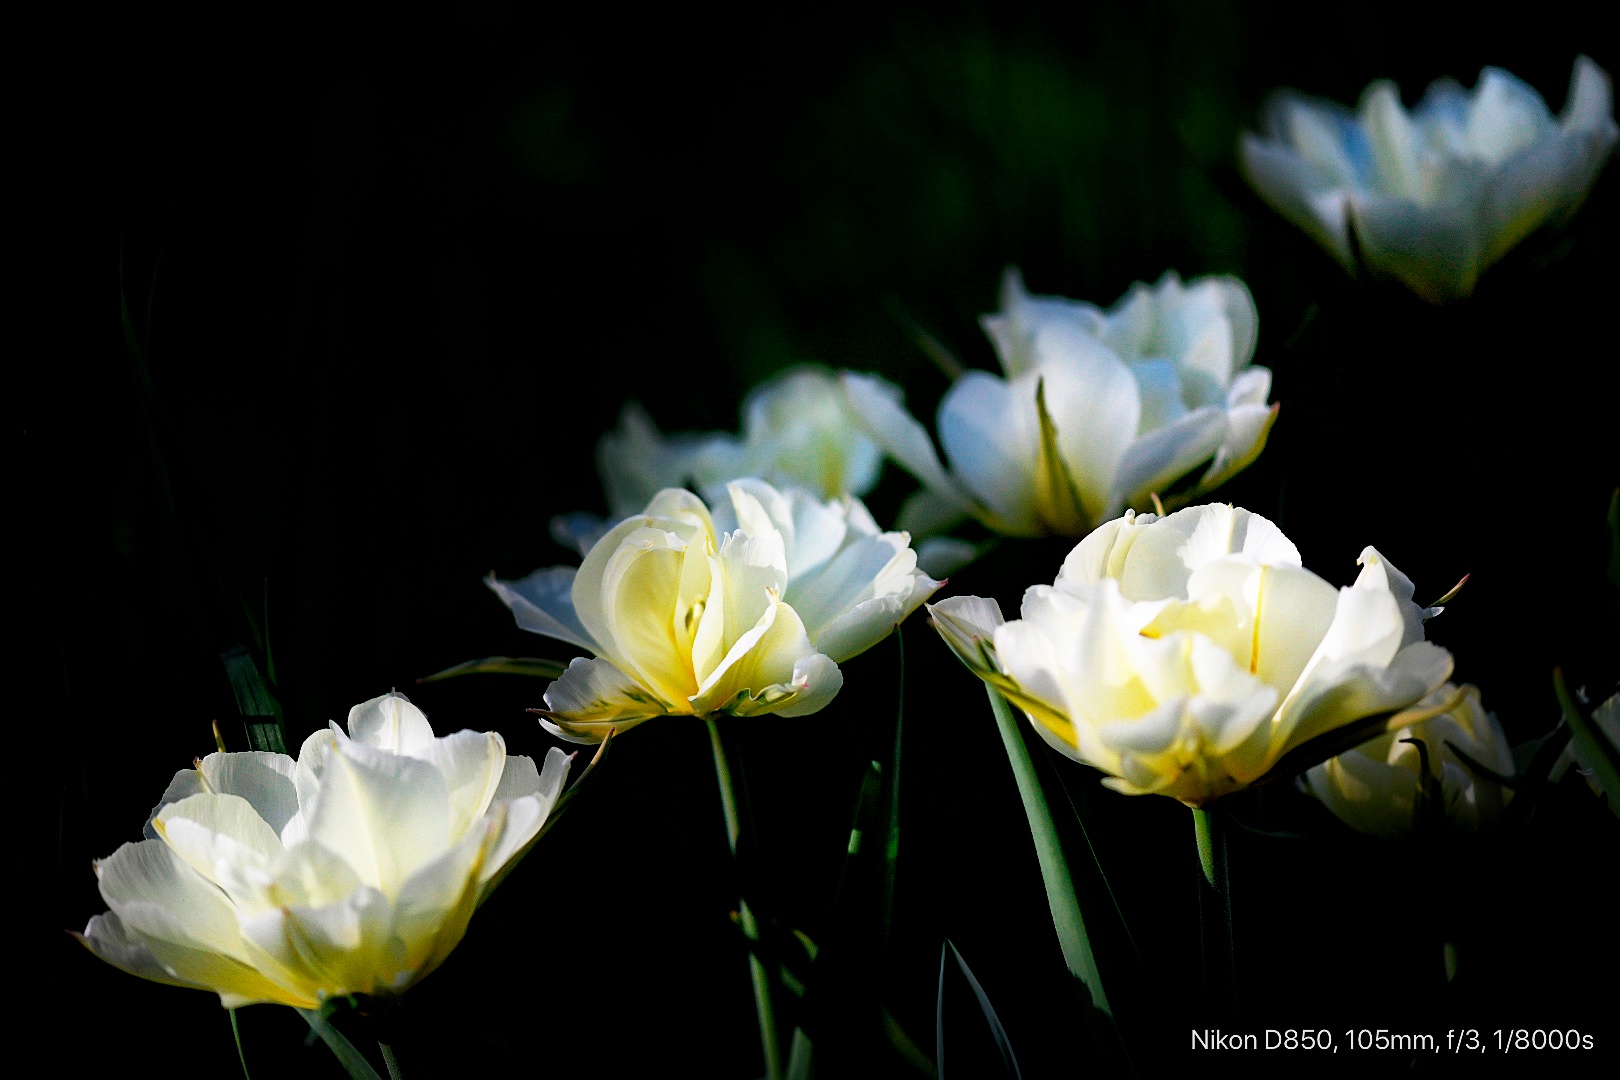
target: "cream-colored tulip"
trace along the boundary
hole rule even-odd
[[[1456,704],[1444,713],[1375,737],[1357,747],[1311,768],[1303,777],[1304,787],[1337,817],[1359,832],[1391,839],[1423,830],[1419,806],[1446,830],[1473,833],[1495,822],[1512,793],[1462,760],[1457,751],[1496,775],[1511,776],[1514,770],[1512,752],[1499,723],[1482,706],[1476,693],[1461,694],[1449,683],[1423,700],[1423,705]],[[1420,800],[1425,766],[1437,801]]]
[[[881,640],[941,584],[918,569],[906,534],[880,531],[861,502],[851,496],[824,502],[805,489],[779,489],[757,479],[734,480],[713,510],[692,492],[670,488],[655,496],[644,512],[616,524],[589,549],[581,566],[544,568],[518,581],[487,580],[524,628],[588,649],[596,658],[576,658],[546,692],[545,724],[555,735],[578,742],[600,741],[611,727],[621,731],[656,716],[779,713],[792,716],[814,713],[831,701],[843,683],[838,664]]]
[[[1184,283],[1171,271],[1154,286],[1138,283],[1107,311],[1085,302],[1028,294],[1017,272],[1009,270],[1003,284],[1001,313],[984,318],[984,328],[996,347],[1004,375],[972,370],[957,379],[940,403],[937,428],[946,461],[942,462],[925,428],[867,375],[844,374],[851,404],[886,452],[923,485],[902,511],[901,526],[924,536],[944,530],[971,516],[1001,534],[1079,536],[1130,506],[1148,506],[1151,497],[1202,466],[1193,494],[1212,489],[1251,462],[1263,447],[1276,413],[1268,403],[1270,371],[1250,364],[1257,338],[1257,314],[1247,288],[1236,278],[1216,275]]]
[[[1412,584],[1369,546],[1354,586],[1338,589],[1303,567],[1296,548],[1269,520],[1232,506],[1204,504],[1160,518],[1129,513],[1092,531],[1068,556],[1053,586],[1032,586],[1024,596],[1021,619],[1005,622],[995,601],[973,596],[948,598],[930,607],[935,626],[968,666],[1028,714],[1043,737],[1061,752],[1110,774],[1106,784],[1128,794],[1160,793],[1197,806],[1257,782],[1280,769],[1301,770],[1363,739],[1437,709],[1420,709],[1396,722],[1388,716],[1413,705],[1443,683],[1451,671],[1451,655],[1423,639],[1423,613],[1412,600]]]
[[[835,371],[808,363],[784,371],[755,386],[742,401],[740,435],[716,431],[663,434],[643,406],[633,401],[623,408],[617,427],[600,438],[595,455],[610,511],[606,521],[591,514],[567,514],[552,521],[553,536],[565,546],[586,550],[613,522],[640,512],[663,488],[684,487],[707,493],[736,478],[757,477],[788,486],[802,486],[828,500],[846,495],[865,496],[877,484],[883,454],[857,422]],[[873,391],[899,400],[899,388],[874,378]]]
[[[80,940],[97,955],[125,971],[160,982],[214,991],[227,1008],[264,1001],[314,1009],[333,996],[397,996],[439,966],[461,939],[476,907],[539,833],[566,780],[568,755],[553,748],[539,769],[531,758],[507,755],[500,734],[465,731],[437,739],[423,714],[402,695],[393,692],[357,706],[349,713],[347,734],[334,723],[306,739],[297,758],[262,752],[212,754],[177,774],[148,822],[147,839],[125,845],[96,866],[100,890],[111,911],[91,919]]]
[[[1402,105],[1397,87],[1383,79],[1367,87],[1355,112],[1336,103],[1283,91],[1268,104],[1266,136],[1244,134],[1239,153],[1250,182],[1273,208],[1307,232],[1352,273],[1360,267],[1395,278],[1432,303],[1470,295],[1480,274],[1536,228],[1568,217],[1582,203],[1618,138],[1609,75],[1584,55],[1576,59],[1563,115],[1554,118],[1539,93],[1506,71],[1486,67],[1471,94],[1450,79],[1436,80],[1410,114]]]

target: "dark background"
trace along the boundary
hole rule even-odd
[[[1344,584],[1372,542],[1432,599],[1469,572],[1464,594],[1431,629],[1518,742],[1553,726],[1552,666],[1598,697],[1612,691],[1620,662],[1604,515],[1619,474],[1612,324],[1617,190],[1611,167],[1567,232],[1535,237],[1487,275],[1474,299],[1437,311],[1390,289],[1361,287],[1245,189],[1233,144],[1278,85],[1351,103],[1373,77],[1395,78],[1410,105],[1431,78],[1503,65],[1561,108],[1577,52],[1615,72],[1619,59],[1592,15],[1465,24],[1390,4],[1300,15],[1253,4],[1021,5],[1014,11],[969,3],[717,13],[491,5],[453,16],[124,18],[97,98],[112,130],[93,158],[105,227],[82,257],[96,275],[74,318],[106,328],[90,358],[38,357],[17,431],[25,560],[17,564],[35,751],[29,769],[51,883],[35,920],[52,1044],[75,1055],[85,1039],[132,1071],[179,1058],[208,1076],[233,1072],[230,1026],[211,995],[145,984],[101,964],[62,933],[103,909],[88,864],[132,838],[171,774],[212,748],[212,720],[243,748],[221,650],[269,651],[291,741],[392,686],[411,693],[440,731],[500,729],[514,752],[542,755],[550,741],[527,714],[544,685],[503,675],[416,686],[419,676],[490,654],[567,656],[564,647],[521,633],[479,579],[571,560],[546,532],[552,514],[604,509],[592,452],[630,396],[667,430],[736,429],[739,399],[761,377],[803,360],[885,374],[925,419],[947,384],[910,337],[917,323],[972,365],[995,365],[976,318],[994,307],[1002,267],[1020,265],[1032,290],[1112,303],[1136,279],[1235,272],[1254,292],[1280,417],[1267,452],[1221,495],[1279,521],[1316,572]],[[1176,803],[1101,794],[1082,769],[1063,767],[1147,961],[1128,1024],[1147,1055],[1175,1056],[1193,1027],[1593,1025],[1586,979],[1613,966],[1613,944],[1571,930],[1613,902],[1595,881],[1617,852],[1612,816],[1480,848],[1378,850],[1268,789],[1240,809],[1313,839],[1234,843],[1240,994],[1236,1006],[1199,997],[1191,831]],[[917,618],[907,625],[901,855],[889,948],[876,945],[874,882],[855,872],[835,906],[849,816],[865,762],[888,754],[898,689],[896,642],[845,665],[846,691],[820,716],[735,726],[759,837],[746,882],[765,908],[829,946],[823,1044],[844,1075],[912,1075],[876,1034],[876,998],[930,1055],[940,940],[959,945],[997,1007],[1029,1076],[1074,1075],[1077,1029],[1016,793],[979,687]],[[701,724],[646,724],[616,746],[599,780],[482,910],[457,954],[408,998],[400,1042],[408,1073],[760,1074],[743,952],[726,916],[736,897]],[[338,1075],[288,1009],[240,1012],[255,1075]],[[1015,604],[1024,586],[1053,577],[1067,544],[1008,545],[946,587]],[[1450,912],[1490,968],[1443,1017],[1421,979]],[[911,482],[892,469],[870,504],[888,522]]]

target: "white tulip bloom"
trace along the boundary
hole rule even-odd
[[[1202,505],[1159,518],[1129,513],[1098,528],[1072,549],[1053,586],[1034,586],[1025,593],[1021,619],[1005,623],[995,600],[954,596],[929,607],[936,627],[963,662],[1027,713],[1044,739],[1061,752],[1108,774],[1107,785],[1129,794],[1160,793],[1196,806],[1255,783],[1277,770],[1304,768],[1377,733],[1443,709],[1431,706],[1393,719],[1384,716],[1412,705],[1440,686],[1452,671],[1450,653],[1423,640],[1423,612],[1412,600],[1412,584],[1370,546],[1361,553],[1362,571],[1353,586],[1338,589],[1303,567],[1296,548],[1269,520],[1227,505]]]
[[[1377,736],[1347,752],[1311,768],[1303,777],[1303,786],[1341,820],[1359,832],[1392,839],[1424,830],[1418,818],[1425,766],[1438,795],[1438,805],[1424,808],[1453,832],[1476,832],[1496,821],[1512,793],[1487,777],[1478,775],[1456,753],[1457,749],[1496,775],[1511,776],[1514,771],[1512,752],[1497,718],[1485,711],[1475,693],[1459,695],[1456,687],[1448,684],[1424,699],[1423,705],[1437,705],[1456,700],[1454,707],[1429,719]]]
[[[1379,80],[1366,89],[1356,110],[1291,92],[1278,93],[1268,105],[1265,136],[1244,133],[1240,146],[1242,165],[1252,185],[1273,208],[1307,232],[1354,274],[1359,262],[1373,272],[1394,277],[1431,303],[1470,295],[1480,274],[1538,226],[1563,220],[1577,208],[1596,179],[1618,137],[1609,75],[1585,56],[1576,59],[1564,112],[1555,119],[1539,94],[1510,73],[1486,67],[1471,94],[1449,78],[1433,82],[1416,108],[1407,112],[1393,83]]]
[[[782,372],[753,388],[741,404],[742,433],[684,432],[665,436],[639,402],[625,405],[616,429],[601,436],[595,454],[610,509],[607,522],[588,514],[565,515],[551,524],[558,542],[585,551],[613,522],[640,512],[661,489],[679,486],[703,492],[739,478],[758,477],[786,485],[805,487],[825,498],[867,495],[877,483],[883,454],[855,419],[835,373],[816,365],[804,365]],[[874,391],[897,400],[899,389],[881,380],[874,380]]]
[[[888,454],[924,485],[901,512],[901,526],[922,535],[943,531],[971,516],[1001,534],[1079,536],[1131,505],[1140,505],[1199,466],[1207,466],[1188,498],[1211,489],[1254,460],[1263,447],[1276,413],[1268,404],[1270,371],[1249,364],[1256,344],[1257,314],[1248,290],[1236,277],[1205,277],[1185,284],[1171,271],[1153,287],[1138,283],[1107,311],[1085,302],[1027,294],[1017,271],[1008,270],[1003,285],[1002,312],[982,320],[1002,362],[1003,376],[971,370],[953,384],[940,403],[937,429],[948,467],[941,461],[925,428],[867,375],[844,374],[851,404]]]
[[[519,581],[487,580],[523,628],[579,646],[597,658],[577,658],[545,693],[547,730],[573,742],[592,742],[657,716],[778,713],[795,717],[819,711],[843,685],[838,664],[879,642],[942,584],[919,570],[906,533],[880,531],[861,502],[849,496],[824,503],[805,489],[779,489],[754,478],[728,483],[726,499],[711,509],[697,496],[680,488],[658,492],[642,513],[616,524],[590,548],[581,566],[544,568]]]
[[[531,758],[507,755],[500,734],[466,731],[437,739],[422,712],[396,692],[353,707],[346,733],[334,723],[305,740],[297,759],[266,752],[214,753],[176,775],[147,824],[147,840],[126,844],[95,867],[109,912],[91,919],[80,940],[101,958],[144,979],[214,991],[228,1009],[262,1001],[314,1009],[336,995],[398,995],[439,966],[464,935],[472,913],[539,833],[567,776],[567,754],[553,748],[539,769]]]

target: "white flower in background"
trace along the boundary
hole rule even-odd
[[[657,494],[642,513],[618,523],[594,544],[579,567],[544,568],[519,581],[487,580],[524,628],[587,649],[596,659],[577,658],[545,693],[547,729],[570,741],[593,742],[656,716],[779,713],[795,717],[823,709],[843,684],[837,664],[878,643],[942,584],[919,570],[906,533],[880,531],[861,502],[849,496],[824,502],[804,489],[779,489],[754,478],[728,483],[726,498],[711,509],[692,492],[670,488]]]
[[[946,530],[970,516],[1001,534],[1079,536],[1204,465],[1190,498],[1214,487],[1252,461],[1262,449],[1276,412],[1267,404],[1271,372],[1249,364],[1256,345],[1257,313],[1247,288],[1234,277],[1205,277],[1186,283],[1167,272],[1154,287],[1138,283],[1107,311],[1085,302],[1027,294],[1018,273],[1009,269],[1003,283],[1002,312],[982,320],[1002,362],[1003,376],[972,370],[953,383],[939,405],[937,428],[945,459],[942,463],[925,428],[869,376],[845,373],[851,403],[888,454],[923,484],[901,513],[901,526],[923,536]]]
[[[883,455],[855,419],[835,373],[823,367],[806,365],[787,370],[757,385],[743,401],[741,435],[718,432],[661,433],[645,409],[634,401],[623,407],[617,428],[601,437],[595,455],[610,509],[607,521],[587,514],[566,515],[551,523],[558,542],[585,552],[611,523],[640,512],[659,491],[672,486],[707,492],[737,478],[754,477],[809,489],[824,498],[867,495],[877,483]],[[874,380],[874,391],[898,400],[899,389],[881,380]]]
[[[531,758],[507,755],[500,734],[466,731],[436,739],[424,715],[401,694],[388,694],[351,709],[347,735],[335,723],[305,740],[297,758],[262,752],[212,754],[175,776],[147,825],[147,839],[126,845],[95,865],[101,893],[111,911],[91,919],[80,940],[97,955],[125,971],[160,982],[211,990],[230,1008],[262,1001],[315,1009],[334,995],[398,995],[439,966],[461,939],[474,910],[539,833],[567,776],[567,755],[553,748],[539,769]]]
[[[1227,505],[1202,505],[1162,517],[1129,513],[1098,528],[1073,549],[1052,586],[1033,586],[1024,594],[1021,619],[1005,623],[995,601],[973,596],[951,597],[929,607],[936,627],[964,663],[1026,712],[1043,738],[1062,753],[1109,774],[1106,784],[1127,794],[1162,793],[1196,807],[1284,770],[1302,769],[1381,732],[1443,709],[1444,704],[1389,718],[1439,688],[1452,669],[1450,653],[1423,640],[1423,611],[1412,601],[1412,584],[1370,546],[1361,553],[1362,571],[1353,586],[1338,589],[1303,567],[1297,549],[1269,520]]]
[[[1617,137],[1609,75],[1585,56],[1577,58],[1563,114],[1555,119],[1538,93],[1512,74],[1486,67],[1471,94],[1449,78],[1433,82],[1416,108],[1407,112],[1393,83],[1376,81],[1363,94],[1357,110],[1291,92],[1281,92],[1268,104],[1265,136],[1246,133],[1240,143],[1241,161],[1251,183],[1274,209],[1309,233],[1354,274],[1358,261],[1376,273],[1392,276],[1432,303],[1469,295],[1479,274],[1540,225],[1562,221],[1577,208],[1596,179]]]
[[[1418,817],[1425,764],[1437,798],[1436,804],[1423,803],[1424,811],[1453,832],[1475,832],[1496,821],[1512,793],[1487,777],[1478,775],[1457,755],[1457,750],[1495,775],[1510,776],[1515,772],[1512,751],[1496,718],[1484,710],[1475,692],[1457,697],[1457,688],[1448,683],[1423,701],[1424,706],[1458,700],[1448,712],[1375,737],[1349,751],[1313,767],[1303,776],[1303,786],[1337,817],[1358,832],[1392,839],[1426,829]]]

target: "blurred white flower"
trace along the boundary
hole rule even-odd
[[[564,739],[590,743],[656,716],[778,713],[803,716],[823,708],[843,685],[837,664],[878,643],[942,584],[919,570],[906,533],[880,531],[861,502],[849,496],[824,502],[802,488],[780,490],[758,479],[733,480],[712,510],[692,492],[669,488],[657,494],[642,513],[618,523],[594,544],[579,567],[544,568],[519,581],[487,580],[523,628],[588,649],[597,659],[576,658],[546,692],[546,727]]]
[[[1592,186],[1617,138],[1609,75],[1586,57],[1577,57],[1563,114],[1555,119],[1538,93],[1516,77],[1497,68],[1485,68],[1471,94],[1449,78],[1433,82],[1416,108],[1407,112],[1393,83],[1379,80],[1366,89],[1355,112],[1339,104],[1284,91],[1268,103],[1265,136],[1244,133],[1239,151],[1248,179],[1267,202],[1318,241],[1354,274],[1360,263],[1375,273],[1393,276],[1428,301],[1438,302],[1470,295],[1480,273],[1536,228],[1568,218]]]
[[[1160,793],[1197,807],[1281,771],[1303,769],[1369,737],[1444,708],[1435,705],[1390,718],[1442,685],[1452,668],[1450,653],[1423,640],[1423,612],[1412,600],[1412,583],[1368,547],[1355,585],[1339,590],[1302,566],[1297,549],[1269,520],[1227,505],[1202,505],[1159,518],[1129,513],[1096,529],[1070,552],[1053,586],[1033,586],[1024,594],[1021,619],[1004,623],[996,601],[973,596],[951,597],[929,607],[936,628],[967,665],[1029,715],[1041,737],[1061,752],[1110,775],[1104,783],[1127,794]]]
[[[614,522],[637,513],[663,488],[684,487],[703,493],[738,478],[759,477],[774,483],[804,487],[829,500],[846,494],[864,497],[877,484],[883,454],[857,423],[834,371],[805,364],[785,371],[757,385],[742,402],[742,433],[706,432],[661,433],[644,407],[634,401],[624,406],[616,429],[601,436],[595,455],[610,511],[606,520],[586,514],[564,515],[551,523],[558,542],[584,552]],[[874,378],[874,391],[898,400],[899,388]]]
[[[531,758],[507,755],[500,734],[466,731],[436,739],[425,716],[401,694],[388,694],[351,709],[347,735],[334,723],[306,739],[297,758],[262,752],[212,754],[175,776],[147,825],[147,839],[126,845],[96,865],[100,891],[111,911],[91,919],[80,940],[97,955],[125,971],[156,981],[214,991],[229,1008],[262,1001],[316,1009],[331,996],[399,994],[439,966],[461,939],[476,907],[538,834],[566,780],[568,755],[553,748],[539,769]]]
[[[937,428],[948,466],[941,461],[925,428],[870,376],[845,373],[851,403],[886,452],[923,484],[901,512],[901,526],[921,535],[941,532],[971,516],[1001,534],[1079,536],[1129,506],[1141,504],[1199,466],[1207,466],[1187,498],[1215,487],[1259,455],[1274,419],[1268,369],[1249,365],[1256,344],[1257,316],[1250,293],[1236,277],[1205,277],[1184,284],[1170,271],[1153,287],[1138,283],[1107,311],[1081,301],[1029,295],[1016,271],[1008,270],[1003,283],[1001,312],[982,320],[1001,360],[1004,377],[973,370],[958,378],[940,402]]]
[[[1512,793],[1487,777],[1479,775],[1457,755],[1458,751],[1496,775],[1511,776],[1515,772],[1512,751],[1496,718],[1484,710],[1475,692],[1457,697],[1457,688],[1448,683],[1425,699],[1424,706],[1458,700],[1450,710],[1420,722],[1375,737],[1349,751],[1311,768],[1303,777],[1303,786],[1336,816],[1358,832],[1392,839],[1426,829],[1419,819],[1419,806],[1453,832],[1475,832],[1495,822]],[[1437,800],[1419,802],[1425,765]]]

